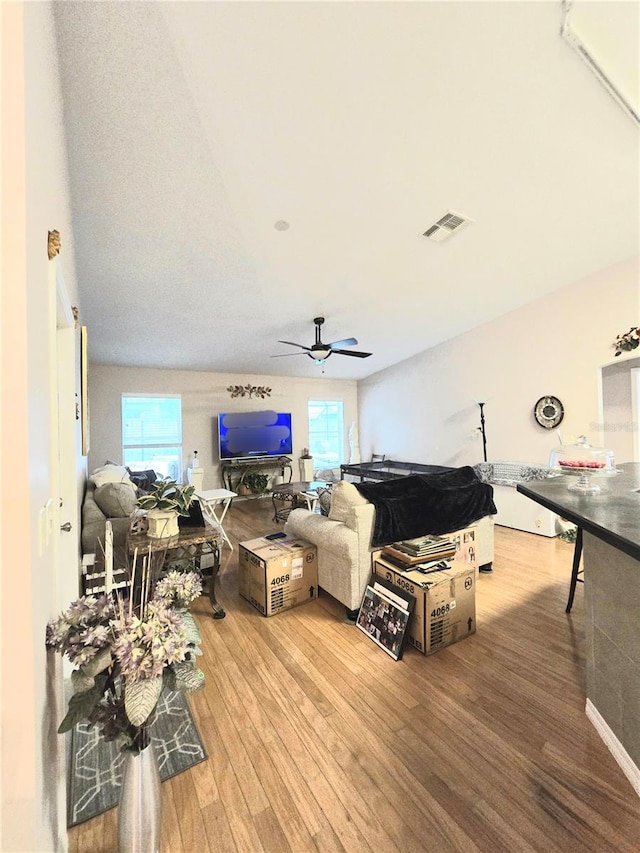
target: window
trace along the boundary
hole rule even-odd
[[[133,471],[152,469],[160,476],[169,477],[177,481],[182,481],[182,441],[181,396],[138,396],[122,395],[122,422],[123,464]]]
[[[344,438],[343,425],[343,401],[308,401],[309,430],[309,452],[314,461],[314,469],[333,468],[339,467],[343,461]]]

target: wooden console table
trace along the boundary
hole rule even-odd
[[[137,550],[140,556],[146,553],[156,553],[166,550],[165,561],[194,560],[197,568],[203,578],[207,578],[209,582],[209,598],[213,612],[213,619],[222,619],[225,615],[225,611],[217,601],[215,593],[215,586],[220,565],[220,544],[223,538],[220,530],[206,523],[204,527],[186,527],[180,530],[179,535],[169,538],[151,538],[144,534],[135,534],[130,536],[128,540],[128,550],[131,555]],[[200,563],[202,556],[212,553],[214,562],[211,569],[201,570]]]
[[[221,475],[224,488],[238,493],[238,488],[242,485],[247,474],[258,471],[263,471],[279,472],[283,479],[288,469],[288,483],[292,481],[292,459],[287,456],[275,456],[271,457],[251,457],[239,459],[221,461]]]

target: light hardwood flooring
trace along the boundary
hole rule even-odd
[[[427,658],[409,646],[400,662],[395,662],[344,619],[344,608],[328,596],[267,619],[238,596],[237,551],[224,548],[218,596],[227,613],[225,620],[213,621],[205,596],[192,607],[202,630],[206,687],[188,700],[210,759],[163,784],[162,853],[338,853],[443,853],[447,852],[632,853],[640,851],[640,800],[585,716],[583,586],[578,587],[572,614],[565,615],[573,545],[496,526],[494,571],[477,579],[477,633]],[[234,544],[277,529],[270,500],[235,501],[224,525]],[[115,853],[117,809],[69,831],[70,853]]]

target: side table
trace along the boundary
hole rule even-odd
[[[305,504],[308,510],[314,511],[317,505],[318,499],[317,489],[327,484],[320,481],[310,481],[308,482],[297,482],[279,485],[274,488],[271,493],[274,510],[274,521],[280,522],[286,520],[291,510]],[[283,504],[279,508],[276,502]]]
[[[220,565],[220,543],[223,535],[220,530],[206,522],[204,527],[182,528],[178,536],[167,538],[151,538],[144,534],[132,534],[128,540],[128,550],[130,554],[138,550],[139,554],[159,552],[166,550],[165,562],[193,559],[202,577],[209,579],[209,598],[211,605],[214,619],[222,619],[225,615],[225,611],[217,601],[215,593],[215,586]],[[208,553],[212,554],[214,562],[210,570],[201,570],[200,565],[201,557]]]
[[[223,526],[223,522],[229,507],[233,498],[237,497],[237,493],[226,489],[212,489],[214,490],[196,491],[195,495],[198,499],[201,505],[204,514],[210,517],[215,525],[219,526],[223,541],[227,543],[230,549],[233,550],[233,546],[226,533]],[[217,505],[221,505],[219,517],[216,511]]]

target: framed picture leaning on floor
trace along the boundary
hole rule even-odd
[[[379,576],[373,576],[365,591],[356,622],[356,626],[381,648],[395,660],[400,660],[403,652],[407,630],[415,602],[415,597]]]

